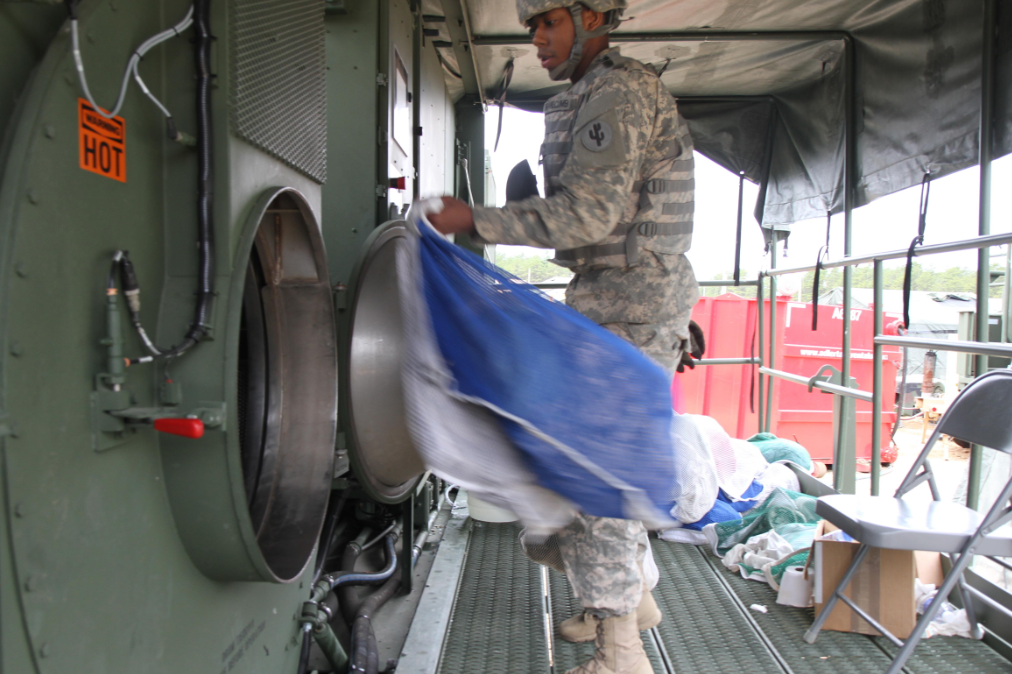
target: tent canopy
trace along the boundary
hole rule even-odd
[[[985,0],[631,0],[622,25],[612,36],[612,43],[628,55],[655,66],[689,123],[698,151],[761,186],[755,216],[766,229],[844,210],[848,126],[852,131],[854,159],[853,202],[854,207],[920,183],[927,173],[934,179],[978,163]],[[447,17],[425,26],[441,29],[437,48],[454,73],[446,76],[456,90],[488,103],[499,97],[508,62],[515,66],[505,100],[510,104],[539,112],[545,100],[567,86],[550,80],[540,66],[529,37],[517,21],[513,0],[427,0],[427,6]],[[1008,40],[1012,11],[999,9],[994,82],[995,157],[1012,151],[1012,46]]]

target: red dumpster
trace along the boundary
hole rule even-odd
[[[688,412],[712,416],[734,437],[747,438],[758,430],[758,377],[751,366],[714,365],[697,368],[679,375]],[[827,363],[839,370],[842,366],[842,307],[820,305],[818,331],[811,331],[813,305],[777,298],[776,359],[775,368],[809,378]],[[808,392],[805,386],[778,379],[774,383],[773,410],[770,431],[778,436],[794,440],[806,447],[814,459],[831,463],[833,448],[833,396],[818,391]],[[714,298],[702,298],[693,311],[693,319],[702,327],[707,338],[707,358],[731,358],[748,357],[758,352],[756,301],[730,294]],[[862,390],[872,391],[873,325],[873,310],[851,309],[851,373]],[[901,356],[899,347],[885,347],[883,355],[882,448],[884,461],[894,460],[895,454],[890,448],[890,430],[895,419],[894,406],[895,379]],[[858,458],[871,458],[872,404],[856,401],[857,430],[856,447]],[[888,313],[884,316],[886,325],[901,317]],[[765,318],[769,317],[769,300],[764,302]],[[764,345],[768,355],[768,337]]]

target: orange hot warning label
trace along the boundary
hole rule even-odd
[[[126,153],[125,120],[118,116],[108,119],[101,115],[84,99],[79,99],[79,159],[81,168],[126,183]]]

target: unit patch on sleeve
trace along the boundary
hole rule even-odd
[[[100,114],[84,99],[79,99],[79,162],[81,168],[121,182],[126,182],[125,120],[119,116],[109,119]]]
[[[603,119],[600,119],[587,124],[580,133],[580,137],[584,147],[593,152],[601,152],[607,149],[611,145],[614,135],[611,125]]]

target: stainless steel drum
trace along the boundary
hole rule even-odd
[[[388,503],[400,502],[409,497],[425,470],[407,429],[401,373],[404,339],[395,252],[409,234],[404,221],[393,221],[380,226],[367,241],[353,271],[349,288],[350,303],[345,328],[345,347],[343,353],[341,409],[343,426],[349,437],[349,452],[353,470],[367,493],[377,500]]]

